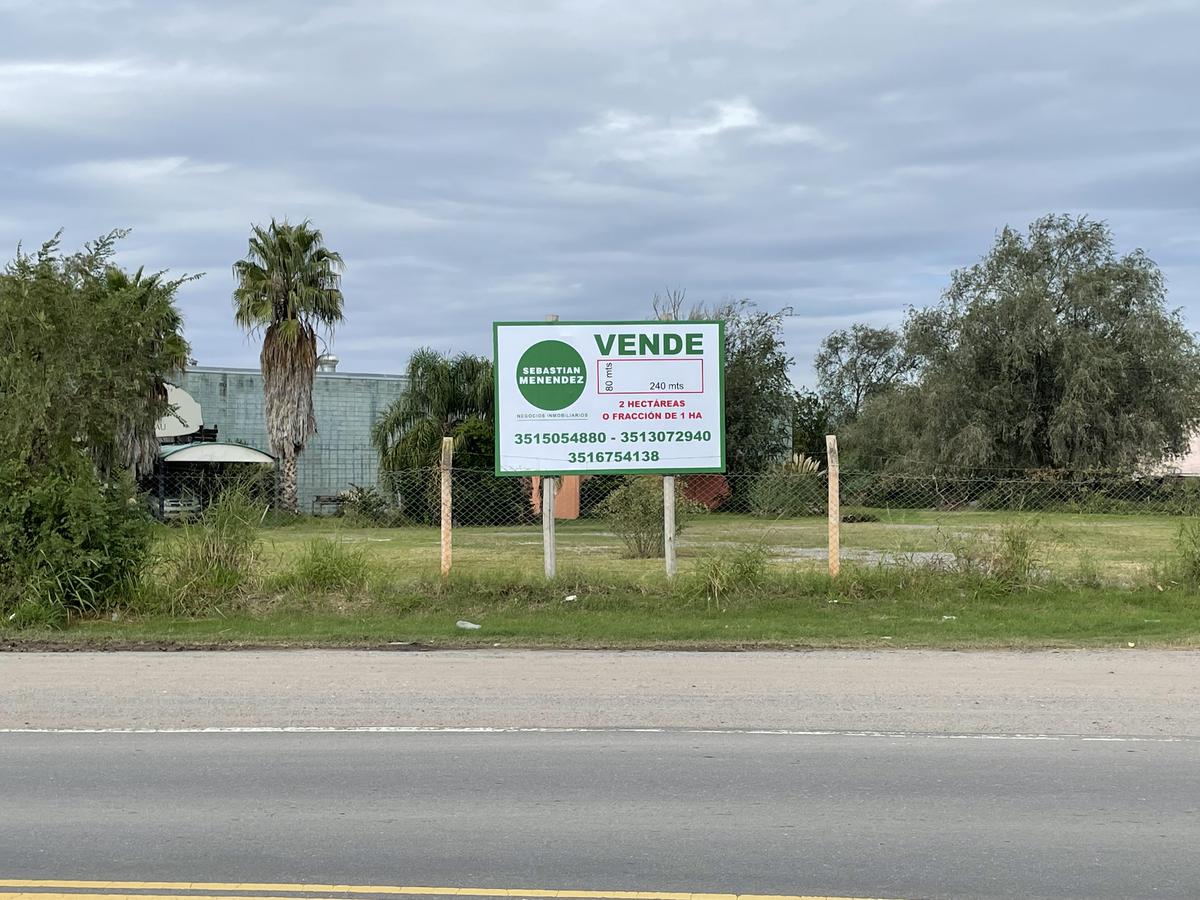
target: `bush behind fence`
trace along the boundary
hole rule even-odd
[[[869,517],[872,510],[1039,512],[1184,516],[1200,516],[1200,478],[1176,475],[1136,475],[1125,473],[1043,471],[950,473],[879,471],[842,471],[839,480],[842,512],[848,521]],[[788,519],[825,516],[827,511],[827,473],[822,469],[798,470],[793,461],[758,473],[677,476],[679,497],[711,513],[736,513],[766,519]],[[356,527],[438,526],[440,519],[440,472],[437,466],[382,473],[321,493],[312,493],[303,511],[310,515],[340,519]],[[534,526],[540,521],[540,479],[531,477],[497,477],[491,468],[455,466],[452,471],[452,514],[454,527],[497,527]],[[614,515],[608,498],[629,484],[645,483],[648,476],[596,475],[569,479],[560,485],[557,509],[560,519],[600,519]],[[151,490],[150,508],[167,519],[196,517],[219,493],[222,479],[169,476]],[[273,492],[263,488],[261,475],[254,493],[270,506]]]

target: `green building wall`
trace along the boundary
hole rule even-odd
[[[301,511],[311,511],[314,497],[339,493],[352,485],[373,486],[378,482],[378,459],[369,437],[373,423],[401,393],[407,380],[401,375],[317,372],[314,384],[314,403],[318,432],[309,442],[298,463],[298,486]],[[270,452],[265,433],[262,374],[257,369],[193,367],[186,370],[178,384],[200,404],[204,427],[218,427],[218,440],[239,443]]]

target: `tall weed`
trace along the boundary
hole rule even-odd
[[[1008,590],[1014,590],[1029,587],[1037,581],[1044,565],[1038,537],[1038,526],[1035,521],[1015,520],[1002,524],[996,531],[939,532],[939,548],[943,557],[930,563],[931,568],[953,571],[957,574],[984,578]]]
[[[71,614],[100,612],[114,604],[127,582],[138,579],[150,559],[151,529],[147,514],[134,499],[133,484],[121,478],[107,483],[100,479],[91,460],[79,452],[68,454],[61,465],[44,470],[22,464],[18,458],[6,458],[7,448],[0,448],[0,621],[35,620],[46,623],[65,623]],[[32,613],[31,603],[51,610],[45,615]]]
[[[770,551],[764,542],[756,542],[706,556],[699,561],[695,575],[699,588],[707,599],[718,606],[731,596],[754,591],[760,588],[767,577]]]
[[[369,578],[370,566],[363,548],[323,539],[308,542],[296,562],[294,573],[295,577],[294,584],[298,589],[316,591],[344,591],[363,587]]]
[[[1175,562],[1177,569],[1178,579],[1191,590],[1200,587],[1200,519],[1188,519],[1181,523],[1175,539]]]
[[[195,520],[181,525],[176,539],[166,545],[162,568],[164,575],[158,592],[148,591],[143,596],[143,603],[158,606],[173,615],[195,615],[207,612],[240,598],[251,581],[260,555],[259,533],[262,510],[246,491],[234,488],[225,491]]]

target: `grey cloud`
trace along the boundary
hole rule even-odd
[[[771,308],[792,307],[787,332],[801,382],[818,339],[849,321],[898,322],[904,307],[935,301],[953,267],[973,262],[1003,224],[1021,225],[1050,210],[1108,217],[1122,247],[1141,246],[1164,266],[1174,301],[1200,322],[1200,268],[1193,262],[1200,235],[1200,126],[1189,112],[1200,70],[1194,44],[1200,13],[1196,2],[824,2],[694,0],[658,3],[540,2],[171,3],[31,3],[0,4],[9,41],[0,53],[1,244],[37,243],[63,225],[72,246],[114,226],[135,227],[122,255],[130,264],[209,273],[182,293],[190,338],[205,363],[253,364],[257,347],[237,334],[230,317],[231,264],[244,250],[249,224],[275,216],[312,217],[347,258],[348,323],[335,340],[347,369],[396,370],[417,344],[487,351],[492,318],[644,315],[653,291],[682,285],[697,302],[745,295]]]

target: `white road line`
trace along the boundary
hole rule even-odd
[[[878,739],[933,739],[946,740],[1145,743],[1185,743],[1200,742],[1200,736],[1160,736],[1023,733],[957,733],[861,730],[733,729],[709,729],[653,727],[614,727],[422,726],[379,725],[375,726],[263,726],[60,728],[46,727],[0,728],[0,734],[347,734],[366,733],[389,734],[653,734],[740,735],[873,738]]]

